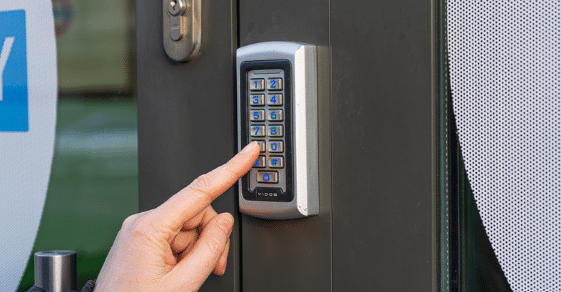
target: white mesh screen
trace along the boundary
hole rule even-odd
[[[449,60],[453,103],[462,151],[469,179],[486,231],[499,262],[513,291],[561,291],[561,54],[561,1],[514,1],[448,0],[447,11]]]

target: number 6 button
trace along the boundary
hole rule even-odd
[[[268,120],[271,121],[283,121],[283,111],[281,110],[269,110],[268,113]]]

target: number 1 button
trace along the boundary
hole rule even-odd
[[[251,79],[249,84],[250,86],[250,90],[264,90],[264,79]]]

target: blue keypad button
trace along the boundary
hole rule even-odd
[[[250,90],[254,90],[259,91],[264,90],[264,79],[250,79],[249,86]]]
[[[262,168],[266,167],[266,161],[265,156],[259,156],[255,163],[254,162],[254,167],[258,168]]]
[[[265,111],[263,110],[251,110],[250,113],[250,121],[264,121],[265,119]]]
[[[282,106],[283,104],[283,95],[281,94],[269,94],[267,98],[267,104],[271,106]]]
[[[268,151],[274,153],[282,153],[284,150],[284,142],[280,141],[272,141],[268,142]]]
[[[250,132],[252,137],[264,137],[265,135],[265,128],[267,128],[263,125],[251,125],[250,128]]]
[[[249,104],[252,106],[262,106],[265,104],[264,101],[265,98],[263,94],[251,94],[249,97]]]
[[[267,117],[269,121],[278,122],[283,121],[283,110],[270,110],[268,111],[268,115]]]
[[[270,157],[267,159],[267,163],[270,168],[283,168],[284,166],[284,158],[282,157]]]
[[[283,137],[283,126],[277,125],[273,126],[269,126],[268,129],[268,136],[273,137]]]
[[[257,141],[258,144],[260,148],[260,152],[265,152],[266,150],[266,145],[265,141]]]
[[[267,80],[267,89],[270,90],[282,90],[283,88],[283,82],[281,78],[271,78]]]
[[[257,173],[257,182],[262,183],[278,183],[278,173],[275,171],[260,171],[258,172]]]

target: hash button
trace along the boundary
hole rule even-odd
[[[283,168],[284,164],[283,157],[269,157],[268,160],[268,164],[270,168]]]

